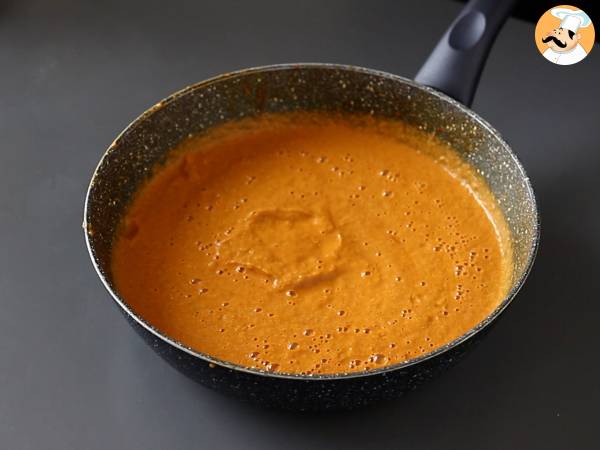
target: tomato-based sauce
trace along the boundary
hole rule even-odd
[[[278,372],[316,374],[369,370],[404,361],[432,351],[464,334],[492,312],[506,295],[510,283],[511,257],[507,228],[490,191],[472,168],[447,147],[399,122],[305,114],[267,116],[224,125],[203,136],[188,139],[137,193],[122,223],[113,249],[112,270],[118,293],[133,310],[160,331],[191,348],[220,359],[245,366]]]

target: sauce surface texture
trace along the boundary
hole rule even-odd
[[[335,118],[309,114],[269,116],[221,126],[205,136],[187,139],[137,193],[118,232],[112,255],[112,272],[118,293],[134,311],[162,332],[189,347],[218,358],[252,368],[289,373],[318,374],[369,370],[401,362],[428,353],[464,334],[494,310],[506,294],[510,283],[511,258],[507,228],[490,192],[471,167],[444,146],[402,124],[363,118]]]

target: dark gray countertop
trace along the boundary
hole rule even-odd
[[[378,448],[443,449],[597,449],[600,395],[600,302],[598,287],[600,253],[600,187],[600,48],[579,65],[564,67],[548,64],[534,49],[532,24],[510,19],[499,37],[483,76],[474,109],[501,131],[518,153],[530,175],[539,198],[542,218],[542,240],[537,262],[525,288],[486,341],[452,372],[399,401],[353,412],[322,415],[302,415],[259,410],[224,397],[191,382],[164,363],[134,334],[104,291],[89,262],[81,229],[83,201],[89,177],[106,146],[129,121],[157,100],[186,85],[235,68],[285,62],[318,61],[354,64],[412,76],[461,5],[452,2],[428,0],[413,2],[318,1],[191,2],[161,1],[98,2],[42,1],[2,1],[0,9],[0,331],[0,449],[255,449]]]

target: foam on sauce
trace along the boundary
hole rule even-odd
[[[117,290],[134,311],[165,334],[198,351],[248,367],[291,373],[315,374],[363,371],[397,363],[428,353],[464,334],[494,310],[510,288],[511,257],[507,226],[484,182],[451,149],[401,123],[361,117],[344,118],[311,114],[281,114],[248,119],[218,127],[207,135],[186,140],[136,195],[117,235],[112,257],[112,270]]]

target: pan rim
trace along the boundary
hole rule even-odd
[[[513,300],[524,284],[532,269],[538,251],[541,225],[538,204],[531,182],[520,161],[509,145],[495,128],[471,109],[439,91],[401,76],[378,70],[351,65],[327,63],[285,63],[248,68],[221,74],[188,86],[170,95],[149,108],[133,120],[114,140],[103,154],[92,175],[85,197],[83,226],[86,246],[93,266],[102,283],[116,304],[132,319],[140,326],[165,343],[211,365],[262,377],[303,381],[335,381],[383,375],[408,368],[435,358],[471,339],[497,319]],[[509,155],[517,167],[526,186],[528,197],[533,201],[534,225],[532,241],[527,262],[522,274],[512,285],[509,292],[495,309],[470,330],[448,343],[426,354],[395,364],[367,371],[307,375],[290,373],[270,372],[239,365],[190,348],[163,333],[135,313],[110,285],[97,262],[89,231],[88,219],[92,190],[98,176],[99,170],[118,142],[141,122],[164,107],[191,92],[231,78],[240,77],[251,74],[300,69],[324,69],[366,74],[389,80],[403,83],[441,100],[460,110],[491,134]]]

